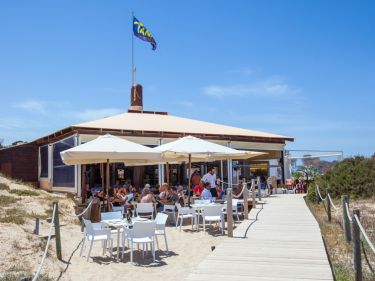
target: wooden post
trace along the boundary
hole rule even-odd
[[[228,237],[233,237],[233,215],[232,198],[232,188],[230,187],[231,188],[227,188],[227,211],[227,231]]]
[[[353,212],[352,220],[353,238],[353,245],[354,263],[355,277],[355,281],[362,281],[362,274],[361,255],[360,232],[360,229],[355,217],[356,214],[360,219],[360,213],[359,209],[354,209]]]
[[[258,191],[258,200],[261,201],[261,187],[260,180],[257,181]]]
[[[40,222],[40,218],[37,217],[35,221],[35,225],[34,234],[39,235],[39,230]]]
[[[319,195],[318,190],[319,187],[316,185],[315,191],[316,203],[319,204],[321,200]]]
[[[255,181],[256,180],[252,179],[251,187],[252,191],[252,208],[255,209],[256,207],[256,200],[255,185]]]
[[[61,246],[61,239],[60,230],[59,217],[58,206],[58,202],[53,202],[53,206],[55,209],[55,214],[54,221],[55,231],[56,249],[57,258],[60,260],[62,260]]]
[[[329,197],[330,195],[330,190],[328,187],[326,190],[326,195],[327,207],[327,211],[328,221],[331,222],[331,202]]]
[[[244,180],[243,185],[243,192],[244,208],[244,219],[247,220],[248,218],[248,212],[249,214],[248,205],[248,192],[247,185]]]
[[[342,207],[343,215],[342,213],[343,219],[343,227],[345,239],[348,242],[352,241],[351,240],[351,231],[349,218],[347,214],[346,207],[346,202],[349,206],[349,200],[347,195],[343,195],[341,199],[342,201]]]

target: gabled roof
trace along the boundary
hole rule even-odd
[[[179,117],[165,114],[141,113],[128,112],[96,120],[73,125],[72,127],[81,128],[133,131],[162,132],[199,135],[210,135],[233,136],[279,139],[283,141],[287,140],[291,141],[295,140],[291,137],[275,134],[252,130],[245,129],[197,120]]]

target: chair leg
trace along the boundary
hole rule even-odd
[[[160,249],[158,240],[157,235],[155,235],[155,239],[158,251]]]
[[[180,224],[180,231],[181,231],[183,220],[183,214],[180,219],[181,219]]]
[[[155,247],[154,242],[151,242],[152,255],[153,257],[153,262],[155,262]]]
[[[86,239],[86,237],[84,237],[82,243],[80,252],[80,256],[82,256],[83,249]]]
[[[180,216],[178,216],[176,222],[176,230],[178,226],[178,222],[180,218]]]
[[[94,240],[92,238],[90,245],[87,255],[87,261],[89,261],[90,256],[93,245]]]
[[[192,229],[193,231],[194,221],[194,216],[192,215],[191,219],[191,223]]]
[[[204,233],[206,229],[205,228],[205,219],[203,217],[203,227]]]
[[[110,241],[110,258],[112,258],[113,244],[113,239],[110,238],[109,243]]]
[[[167,251],[169,252],[167,241],[166,233],[164,230],[164,236],[166,248]]]
[[[103,252],[102,254],[104,257],[105,253],[107,246],[107,240],[106,240],[104,241],[103,242]]]
[[[131,241],[130,244],[130,260],[132,264],[133,262],[133,241]]]
[[[142,244],[142,257],[144,260],[144,244]]]

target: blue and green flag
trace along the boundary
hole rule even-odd
[[[152,50],[156,50],[157,45],[156,42],[151,34],[141,22],[133,16],[133,31],[134,35],[144,41],[150,42],[150,43],[152,46]]]

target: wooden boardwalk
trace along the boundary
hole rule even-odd
[[[262,206],[257,204],[257,209],[250,211],[249,220],[242,223],[235,229],[234,234],[235,238],[227,238],[202,262],[189,275],[185,280],[194,281],[212,280],[216,281],[241,280],[258,281],[288,281],[333,280],[331,271],[318,224],[306,205],[301,195],[277,195],[277,196],[265,199],[266,203]]]

